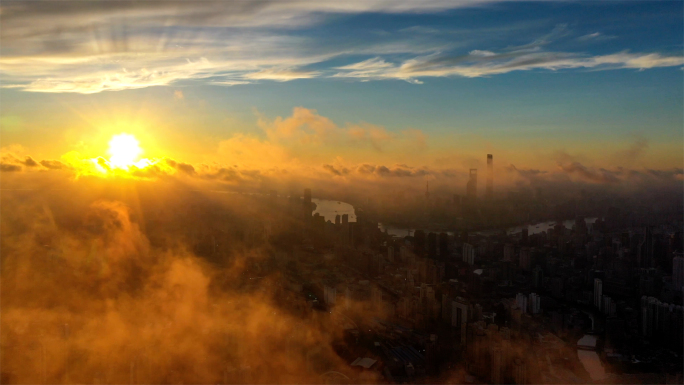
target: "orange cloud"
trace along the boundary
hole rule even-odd
[[[347,147],[368,146],[377,151],[382,151],[394,144],[401,142],[417,142],[421,146],[425,146],[425,136],[420,130],[410,129],[397,133],[389,131],[384,127],[364,122],[355,124],[347,123],[345,127],[338,126],[329,118],[319,115],[316,110],[299,107],[295,107],[290,117],[277,117],[271,121],[260,115],[258,122],[258,126],[263,129],[270,141],[286,145],[290,144],[313,145],[324,145],[330,147]]]

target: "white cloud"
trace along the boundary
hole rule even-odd
[[[432,55],[410,59],[396,65],[371,66],[367,61],[339,68],[343,70],[333,76],[338,77],[345,77],[373,79],[395,79],[412,81],[417,78],[458,76],[465,77],[481,77],[507,73],[515,71],[524,71],[541,69],[554,71],[566,69],[577,69],[581,68],[602,70],[613,69],[644,69],[677,66],[684,64],[684,58],[680,56],[663,56],[659,54],[643,54],[623,52],[614,54],[586,57],[571,53],[561,52],[531,52],[525,51],[494,54],[488,51],[485,55],[478,51],[478,55],[460,56]],[[359,66],[364,70],[354,70]]]
[[[502,51],[479,49],[460,56],[451,53],[463,43],[433,39],[420,27],[410,28],[380,40],[352,41],[347,44],[328,44],[319,36],[288,33],[294,29],[321,22],[325,13],[392,12],[430,12],[485,3],[480,0],[445,1],[373,0],[346,2],[317,2],[305,0],[256,2],[165,2],[5,2],[2,6],[0,61],[0,77],[3,87],[35,92],[53,92],[92,93],[171,85],[183,80],[201,80],[209,84],[229,86],[265,81],[284,81],[315,78],[346,78],[361,81],[396,79],[418,84],[422,83],[421,78],[458,76],[475,77],[538,69],[557,70],[578,68],[607,69],[631,68],[640,69],[683,65],[682,57],[650,53],[634,53],[622,52],[608,55],[590,56],[568,52],[546,52],[541,48],[554,39],[568,34],[567,27],[562,25],[526,46],[510,47]],[[369,58],[344,66],[325,67],[328,60],[347,58],[353,55]],[[605,36],[597,32],[586,36],[596,40]]]
[[[484,50],[474,50],[469,53],[471,56],[488,57],[497,55],[493,52]]]
[[[601,34],[600,32],[596,32],[594,33],[588,34],[577,38],[578,40],[583,41],[594,39],[595,39],[601,36]]]
[[[298,79],[307,79],[317,77],[320,73],[316,71],[307,71],[292,69],[265,69],[260,71],[246,74],[244,77],[248,79],[263,80],[288,81]]]

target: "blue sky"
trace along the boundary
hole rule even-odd
[[[548,149],[596,152],[592,147],[627,146],[637,138],[647,138],[654,153],[643,164],[665,166],[680,158],[683,117],[683,3],[679,1],[540,2],[361,2],[348,3],[269,2],[250,8],[239,2],[182,4],[149,1],[137,7],[115,2],[66,3],[59,9],[43,4],[17,2],[3,6],[1,57],[3,145],[15,143],[55,155],[47,144],[67,146],[90,141],[108,133],[97,120],[147,120],[150,134],[158,144],[186,156],[240,133],[265,139],[267,135],[257,120],[291,116],[295,107],[311,109],[340,126],[369,123],[396,135],[407,129],[421,130],[428,139],[429,151],[416,161],[430,162],[451,150],[464,151],[469,145],[479,148],[530,145]],[[361,158],[365,150],[346,147],[342,149],[327,148],[331,158],[353,152]]]

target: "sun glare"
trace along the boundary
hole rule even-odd
[[[110,156],[109,162],[112,167],[119,168],[127,170],[130,166],[135,165],[138,158],[142,152],[137,139],[133,135],[127,134],[120,134],[115,136],[110,140],[108,152]]]

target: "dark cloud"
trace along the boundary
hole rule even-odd
[[[166,157],[165,161],[167,164],[176,169],[190,175],[195,174],[195,169],[192,165],[187,163],[177,162],[174,160],[167,158]]]
[[[22,170],[22,167],[18,165],[14,164],[4,163],[0,163],[0,171],[5,172],[17,172]]]
[[[380,176],[395,177],[420,177],[429,175],[433,174],[429,170],[421,168],[420,169],[416,169],[408,167],[404,167],[404,165],[400,166],[396,166],[391,168],[386,166],[378,166],[375,171],[376,174]],[[441,175],[445,175],[443,174],[440,172]]]
[[[375,166],[367,164],[363,164],[357,167],[357,172],[361,174],[372,174],[374,171],[375,173],[376,168]]]
[[[207,166],[205,165],[201,174],[201,178],[212,180],[217,180],[231,182],[238,182],[242,180],[239,172],[234,168],[218,167],[218,168]]]
[[[559,163],[558,166],[564,173],[578,175],[583,179],[587,181],[599,183],[619,183],[620,181],[615,172],[607,170],[603,168],[595,169],[589,168],[578,162],[573,162],[571,163],[563,164]]]
[[[509,164],[505,169],[509,172],[515,173],[521,177],[529,180],[534,179],[540,176],[547,174],[547,171],[536,169],[518,169],[514,164]]]
[[[342,176],[344,172],[344,174],[348,173],[348,169],[344,168],[340,170],[336,169],[333,165],[327,164],[322,165],[323,169],[329,172],[334,175],[338,176]]]
[[[106,170],[110,170],[109,164],[108,163],[106,159],[102,157],[95,158],[98,165]]]
[[[28,167],[36,167],[39,165],[32,157],[28,156],[27,156],[23,162],[21,163]]]
[[[42,160],[41,159],[40,164],[44,167],[51,170],[58,170],[68,168],[68,166],[61,162],[57,160]]]

